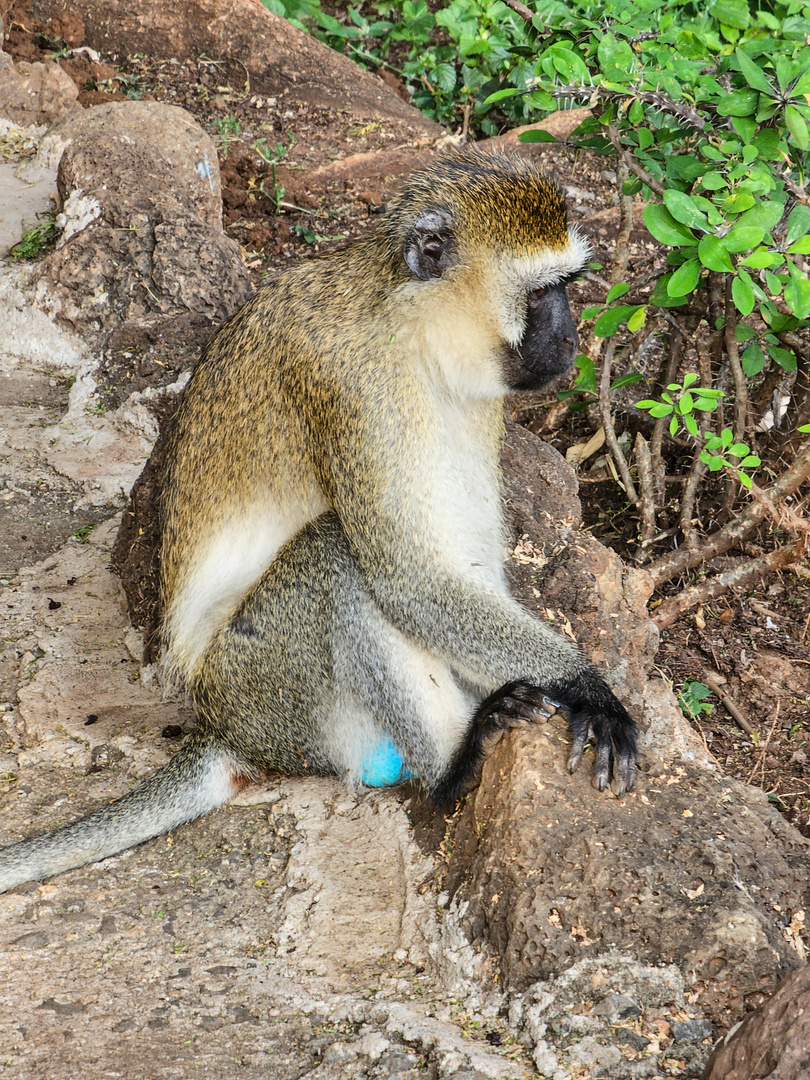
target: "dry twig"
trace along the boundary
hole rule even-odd
[[[653,620],[660,630],[673,624],[682,613],[701,604],[706,603],[732,589],[748,585],[773,572],[783,568],[798,560],[805,553],[806,537],[802,537],[791,545],[778,548],[760,557],[749,560],[730,570],[707,579],[699,584],[683,590],[663,602],[653,613]]]
[[[703,681],[708,688],[715,694],[740,728],[749,735],[753,734],[754,728],[741,712],[736,704],[722,688],[718,682],[709,672],[703,674]]]
[[[613,359],[615,351],[615,339],[609,339],[603,361],[599,391],[599,410],[605,433],[605,440],[608,446],[612,457],[618,469],[628,498],[634,506],[639,506],[639,498],[631,476],[627,461],[617,439],[612,417],[609,391]]]
[[[656,587],[739,545],[762,521],[768,512],[763,502],[752,500],[745,511],[706,539],[705,543],[695,548],[682,547],[663,556],[646,567],[653,577]],[[764,493],[773,505],[777,505],[794,492],[810,477],[810,443],[805,442],[791,465]]]

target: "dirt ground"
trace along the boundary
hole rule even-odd
[[[239,63],[209,59],[151,62],[139,56],[95,62],[85,54],[71,54],[64,39],[28,19],[8,25],[6,48],[15,59],[34,61],[54,57],[75,81],[84,107],[125,97],[164,101],[184,107],[214,136],[219,148],[225,231],[242,245],[257,284],[290,262],[315,255],[367,230],[396,185],[396,149],[374,123],[362,128],[345,127],[341,141],[322,139],[326,117],[310,105],[280,108],[275,100],[251,94]],[[681,619],[661,636],[660,671],[679,692],[684,685],[712,674],[753,728],[753,737],[743,731],[713,694],[693,722],[708,748],[729,775],[758,785],[801,832],[810,837],[810,650],[810,576],[801,566],[738,596],[731,595]],[[615,179],[609,159],[545,146],[544,166],[566,186],[573,216],[594,241],[596,260],[609,265],[617,222]],[[69,534],[99,518],[90,508],[76,513],[70,491],[52,494],[53,513],[26,514],[26,499],[19,491],[38,482],[31,478],[9,486],[2,496],[7,523],[0,539],[5,566],[21,565],[35,550],[55,549]],[[206,335],[196,334],[181,355],[154,342],[131,342],[107,354],[98,392],[103,405],[114,409],[133,390],[172,381],[190,362]],[[635,542],[635,523],[614,480],[592,469],[583,475],[580,490],[586,521],[596,536],[625,556]],[[550,432],[547,423],[548,401],[516,405],[516,417],[562,451],[590,433],[584,414],[573,414]],[[657,253],[643,227],[635,229],[630,265],[639,267],[634,287],[643,293],[653,279]],[[66,391],[53,379],[41,396],[43,426],[64,406]],[[592,277],[571,289],[575,309],[600,301],[602,284]],[[385,149],[389,173],[374,174],[363,154]],[[82,27],[65,25],[61,34],[75,45]],[[332,162],[351,156],[348,168],[329,168]],[[313,176],[319,177],[318,191],[313,195]]]

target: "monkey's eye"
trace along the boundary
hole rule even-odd
[[[528,298],[529,306],[536,306],[541,300],[546,292],[545,288],[540,288],[530,291]]]

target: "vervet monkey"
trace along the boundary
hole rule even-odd
[[[504,394],[514,390],[535,390],[570,367],[578,344],[565,286],[586,264],[589,246],[568,223],[559,187],[524,159],[470,149],[443,156],[407,182],[374,234],[278,275],[219,330],[195,370],[179,408],[163,486],[161,567],[165,662],[193,696],[200,723],[182,750],[157,774],[120,800],[71,825],[0,851],[0,887],[4,889],[114,854],[203,814],[231,798],[245,781],[269,771],[346,777],[350,784],[394,782],[407,773],[418,778],[438,807],[449,807],[476,777],[487,739],[547,695],[570,712],[572,771],[591,737],[595,746],[595,784],[603,790],[613,776],[620,793],[633,786],[636,724],[575,646],[511,599],[505,581],[499,464]]]

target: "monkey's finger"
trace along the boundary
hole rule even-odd
[[[633,790],[635,783],[635,757],[627,754],[616,754],[614,761],[614,775],[611,787],[615,794],[621,795]]]
[[[597,745],[596,750],[594,771],[593,778],[593,785],[602,793],[609,784],[611,775],[611,768],[612,748],[609,742],[602,741]]]

